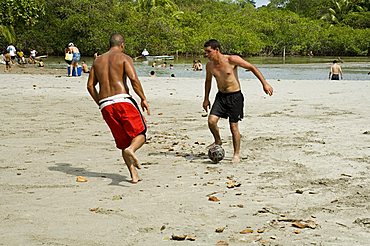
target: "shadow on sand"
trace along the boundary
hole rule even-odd
[[[130,183],[131,179],[127,178],[127,176],[124,176],[119,174],[109,173],[95,172],[87,171],[86,169],[78,167],[75,167],[68,163],[56,163],[55,166],[51,166],[47,168],[50,169],[48,170],[61,172],[72,175],[77,176],[94,177],[107,178],[113,180],[108,184],[111,185],[122,186],[127,187],[127,186],[119,184],[120,182],[124,181]]]

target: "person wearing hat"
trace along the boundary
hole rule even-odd
[[[68,47],[70,51],[73,55],[72,62],[70,66],[70,68],[69,75],[67,76],[72,76],[73,72],[72,73],[72,69],[75,69],[75,73],[77,76],[78,72],[77,71],[78,63],[80,60],[80,53],[78,48],[77,48],[72,42],[68,44]]]

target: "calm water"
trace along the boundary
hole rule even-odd
[[[323,80],[328,79],[328,75],[332,62],[337,57],[288,57],[284,60],[280,57],[251,57],[245,59],[258,67],[259,69],[267,79],[294,80]],[[167,61],[167,64],[174,64],[174,69],[156,67],[154,68],[150,65],[153,63],[142,60],[135,61],[136,69],[139,77],[148,76],[151,70],[155,71],[158,77],[170,77],[171,73],[178,77],[205,78],[205,71],[192,71],[191,69],[193,58],[180,58],[171,61]],[[370,57],[341,57],[343,62],[341,64],[345,80],[370,80],[370,75],[367,74],[370,72]],[[68,67],[62,57],[50,57],[44,60],[47,67],[62,69]],[[239,68],[239,78],[255,78],[252,73]],[[89,66],[91,66],[93,59],[89,57],[80,59],[86,61]],[[194,58],[201,60],[205,68],[207,59],[203,58]],[[157,61],[157,65],[161,64],[161,61]]]

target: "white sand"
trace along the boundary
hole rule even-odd
[[[265,97],[258,80],[242,80],[242,86],[245,99],[245,118],[241,123],[243,163],[231,165],[232,145],[227,120],[220,122],[226,157],[220,164],[213,164],[206,158],[206,145],[213,142],[207,126],[206,117],[202,117],[203,80],[174,78],[141,78],[152,110],[152,116],[146,116],[148,123],[148,142],[137,154],[144,168],[138,172],[144,180],[135,186],[127,182],[130,177],[112,137],[99,112],[86,90],[86,75],[79,78],[70,78],[53,75],[11,74],[0,74],[1,97],[0,162],[0,245],[215,245],[221,241],[233,245],[370,245],[370,201],[369,197],[370,135],[363,132],[370,131],[370,81],[269,81],[276,91],[273,97]],[[196,241],[177,242],[171,239],[172,234],[193,236]],[[292,226],[294,219],[308,225],[314,228],[299,229]],[[226,182],[233,180],[240,183],[241,187],[227,188]],[[76,182],[76,176],[84,176],[89,182],[83,183]],[[219,202],[208,201],[209,194],[219,198]],[[238,232],[248,228],[253,229],[252,233],[242,234]],[[222,234],[215,232],[216,228],[223,228]]]

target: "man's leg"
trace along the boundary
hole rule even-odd
[[[209,115],[208,120],[208,125],[211,132],[214,138],[214,142],[211,146],[214,144],[217,145],[222,145],[222,142],[219,131],[219,128],[217,124],[219,120],[220,117],[219,117],[215,115]]]
[[[238,122],[230,122],[230,129],[232,134],[232,138],[233,142],[234,152],[232,160],[233,163],[239,163],[240,161],[240,139],[241,139],[239,130],[238,126]]]
[[[145,136],[141,134],[142,135],[139,135],[133,139],[130,146],[123,150],[122,151],[122,155],[126,164],[128,168],[132,179],[131,183],[136,183],[139,181],[139,177],[136,168],[140,169],[141,167],[139,161],[136,156],[135,153],[140,147],[142,147],[145,142]]]

